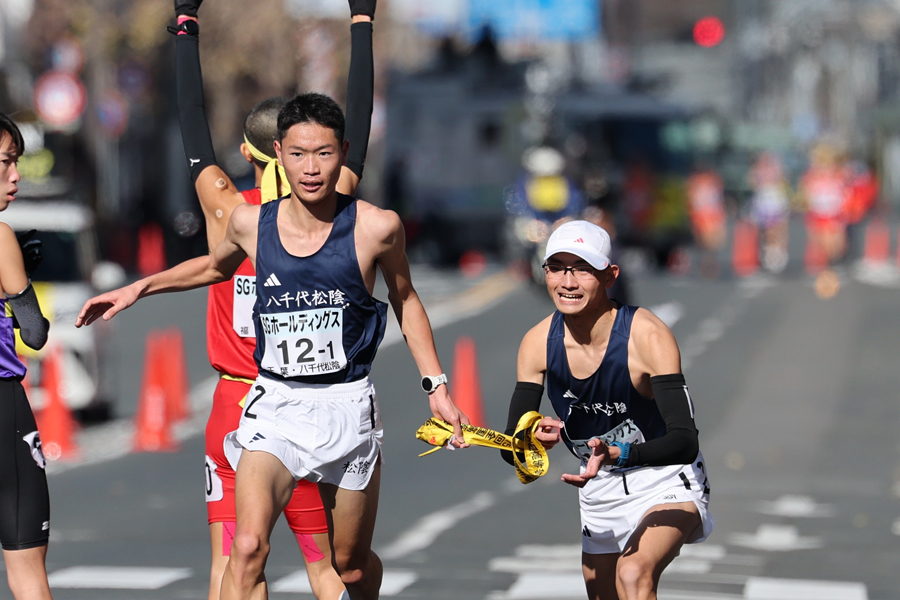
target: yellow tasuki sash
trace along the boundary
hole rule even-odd
[[[539,412],[531,411],[522,416],[517,425],[514,437],[485,428],[462,424],[464,438],[466,443],[504,450],[512,450],[518,478],[523,484],[527,484],[546,474],[549,466],[546,450],[533,434],[543,416]],[[417,430],[415,437],[437,447],[418,456],[424,456],[440,449],[446,445],[453,434],[453,427],[442,420],[431,418]],[[525,462],[520,461],[518,453],[525,453]]]
[[[283,167],[279,163],[277,159],[269,156],[257,149],[245,136],[244,141],[253,157],[258,161],[266,164],[262,177],[260,186],[262,202],[265,203],[280,198],[289,193],[290,189],[287,181],[287,177]]]
[[[220,378],[224,380],[244,383],[248,385],[252,385],[256,381],[238,376],[234,376],[223,373],[220,373]],[[239,402],[238,404],[242,409],[244,408],[247,395],[245,395]]]

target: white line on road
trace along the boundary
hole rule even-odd
[[[412,527],[402,534],[392,543],[378,551],[379,556],[386,560],[398,559],[426,548],[432,544],[439,535],[455,526],[458,522],[490,507],[496,503],[495,495],[489,492],[480,492],[467,501],[432,513],[422,518]]]
[[[75,566],[57,571],[49,575],[48,579],[51,588],[108,589],[139,589],[152,590],[159,589],[176,581],[191,577],[192,571],[186,568],[119,567],[109,566]]]
[[[864,584],[856,582],[822,581],[763,578],[751,577],[746,583],[744,597],[748,600],[868,600],[867,589]]]
[[[384,569],[382,584],[379,592],[380,596],[392,596],[400,594],[410,585],[416,581],[417,577],[414,572],[406,570],[400,570]],[[274,582],[271,586],[272,592],[299,593],[312,594],[306,570],[299,570]]]

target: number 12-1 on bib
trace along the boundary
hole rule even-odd
[[[296,312],[260,315],[260,323],[265,336],[265,345],[261,366],[268,371],[284,377],[291,377],[324,374],[340,371],[346,366],[347,362],[343,346],[343,312],[341,308],[320,308]]]

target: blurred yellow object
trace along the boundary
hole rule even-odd
[[[568,182],[563,176],[535,176],[526,183],[526,193],[529,204],[536,210],[543,212],[558,212],[566,208],[569,203],[569,187]]]
[[[530,411],[522,416],[518,422],[514,437],[485,428],[462,424],[462,428],[465,442],[472,445],[479,445],[504,450],[514,450],[513,455],[518,478],[525,485],[546,474],[549,464],[546,450],[534,435],[536,429],[543,416],[535,411]],[[436,451],[447,445],[453,434],[452,426],[441,420],[432,417],[415,432],[417,438],[437,447],[419,455],[421,457]],[[525,453],[525,462],[519,460],[519,453]],[[521,440],[518,434],[522,434]]]

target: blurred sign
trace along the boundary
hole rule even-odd
[[[118,93],[110,92],[105,95],[97,104],[97,112],[98,122],[103,133],[108,137],[112,139],[120,137],[124,132],[128,123],[129,114],[128,107],[124,99]]]
[[[84,54],[81,45],[77,40],[71,39],[64,39],[55,43],[51,49],[51,64],[53,69],[57,70],[66,71],[77,75],[82,69],[84,65]]]
[[[285,5],[287,9],[295,18],[312,17],[326,18],[347,19],[351,18],[347,0],[286,0]]]
[[[520,38],[550,40],[570,40],[596,38],[599,33],[600,20],[598,0],[469,0],[468,24],[475,31],[488,24],[500,38]]]
[[[38,79],[34,87],[34,108],[42,120],[52,127],[65,128],[72,126],[81,116],[86,106],[86,92],[82,83],[73,74],[63,71],[53,70],[47,72]]]
[[[460,29],[465,21],[466,7],[470,0],[446,0],[439,2],[424,2],[420,0],[392,0],[388,6],[388,10],[392,18],[398,21],[414,24],[424,30],[439,34],[445,34]]]

